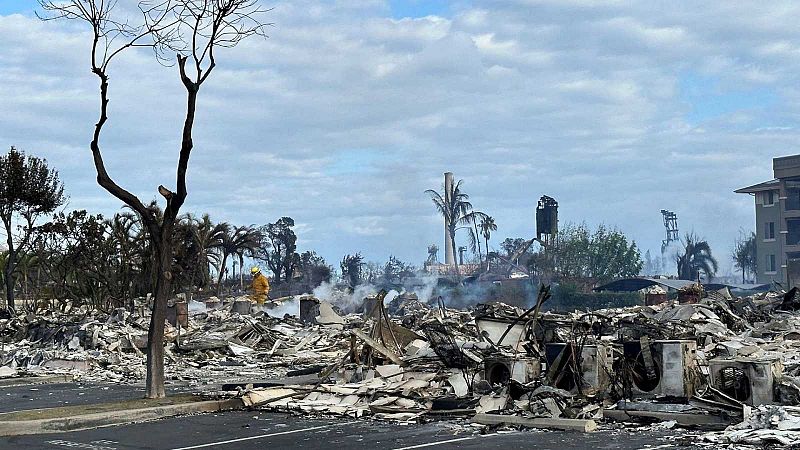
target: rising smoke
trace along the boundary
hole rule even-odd
[[[446,306],[459,309],[468,309],[473,307],[477,304],[493,301],[503,301],[520,306],[527,306],[535,303],[537,287],[528,280],[521,280],[515,283],[496,284],[489,282],[474,282],[454,286],[440,283],[440,279],[430,274],[425,274],[411,279],[398,288],[389,290],[384,300],[386,306],[399,295],[415,293],[420,302],[432,305],[436,304],[438,297],[441,296]],[[363,307],[364,299],[375,295],[381,290],[380,286],[367,283],[359,285],[354,289],[345,286],[332,283],[324,283],[312,291],[312,295],[320,300],[327,301],[345,313],[360,312]]]
[[[321,300],[327,301],[346,313],[361,311],[365,298],[375,296],[382,288],[377,285],[368,283],[357,285],[354,290],[347,286],[326,282],[314,289],[312,295]],[[438,279],[434,276],[426,274],[412,279],[403,284],[399,289],[389,289],[384,301],[386,306],[399,295],[415,293],[422,303],[432,303],[437,287]]]

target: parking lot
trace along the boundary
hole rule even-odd
[[[69,448],[97,450],[170,449],[174,450],[291,448],[308,450],[333,448],[352,449],[408,450],[425,448],[508,449],[522,448],[553,449],[635,449],[672,447],[667,432],[600,431],[591,433],[539,431],[518,431],[481,434],[460,423],[441,422],[418,425],[403,425],[365,420],[349,420],[307,419],[279,413],[261,413],[254,411],[237,411],[215,414],[206,414],[171,418],[157,421],[74,432],[14,437],[2,439],[2,448],[48,449]]]

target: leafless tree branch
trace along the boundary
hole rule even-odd
[[[191,152],[194,147],[192,134],[196,111],[198,92],[216,66],[215,47],[233,47],[246,37],[255,36],[267,37],[265,31],[270,24],[259,22],[259,17],[268,11],[260,8],[257,0],[140,0],[138,4],[139,21],[132,25],[129,20],[114,17],[112,13],[116,6],[116,0],[38,0],[44,12],[40,17],[44,20],[68,19],[87,22],[92,30],[91,70],[100,79],[100,110],[90,145],[99,184],[111,194],[132,208],[139,216],[147,229],[156,254],[157,276],[154,288],[155,302],[148,337],[147,382],[147,397],[164,397],[163,327],[166,311],[166,301],[170,292],[173,248],[172,233],[179,211],[187,196],[186,175]],[[100,145],[102,131],[108,119],[109,87],[108,67],[113,60],[129,48],[151,47],[160,63],[166,62],[171,54],[176,53],[180,78],[186,90],[186,110],[176,175],[176,189],[172,191],[162,185],[157,188],[166,201],[163,217],[159,219],[154,211],[133,194],[116,183],[107,172]],[[187,62],[191,56],[192,63],[187,71]]]

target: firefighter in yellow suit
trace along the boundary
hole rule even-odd
[[[251,288],[253,292],[252,299],[255,300],[258,305],[263,305],[268,297],[270,286],[267,277],[262,274],[260,268],[256,267],[251,268],[252,281]]]

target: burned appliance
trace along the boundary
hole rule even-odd
[[[523,384],[531,382],[539,377],[541,366],[538,358],[534,358],[524,357],[520,358],[500,357],[489,357],[484,360],[484,379],[493,385],[503,385],[512,379]]]
[[[610,348],[605,345],[585,345],[579,348],[575,343],[548,343],[545,348],[545,355],[547,363],[547,369],[546,383],[557,388],[572,392],[580,392],[584,394],[595,394],[603,391],[609,386],[612,356],[609,354]]]
[[[753,406],[775,403],[774,388],[776,379],[782,374],[783,368],[782,363],[778,360],[722,359],[713,359],[708,361],[712,386],[726,395],[746,404]]]
[[[697,366],[696,361],[697,342],[690,340],[658,340],[650,342],[646,337],[638,341],[623,343],[624,356],[620,368],[625,385],[625,394],[633,398],[677,397],[690,398],[693,394]]]
[[[526,339],[527,328],[525,322],[511,320],[503,318],[481,317],[475,319],[476,326],[483,339],[488,341],[497,346],[508,346],[517,351],[524,351],[523,345]]]

